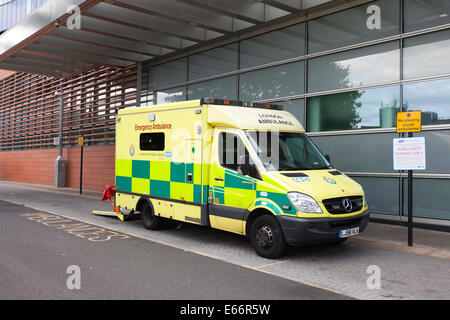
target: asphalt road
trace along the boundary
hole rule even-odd
[[[0,299],[183,299],[254,299],[258,300],[295,299],[350,299],[343,295],[216,259],[85,223],[0,200]],[[79,273],[79,278],[74,278]]]

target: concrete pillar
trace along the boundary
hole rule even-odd
[[[62,157],[62,152],[63,144],[62,146],[63,132],[63,106],[64,108],[63,101],[63,87],[61,81],[61,85],[59,89],[55,94],[59,95],[60,100],[59,107],[59,127],[58,148],[58,156],[55,161],[55,187],[66,187],[66,160]]]

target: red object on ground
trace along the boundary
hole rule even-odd
[[[112,185],[107,185],[104,190],[102,197],[102,201],[104,201],[109,200],[113,206],[114,212],[119,212],[121,211],[119,207],[116,207],[113,200],[111,198],[116,195],[115,194],[116,187]]]
[[[103,201],[109,200],[111,197],[115,196],[115,190],[116,190],[115,186],[111,185],[107,185],[104,190],[101,201],[102,200]]]

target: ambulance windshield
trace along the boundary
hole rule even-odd
[[[251,144],[265,167],[267,171],[281,171],[308,170],[333,169],[330,164],[320,151],[313,143],[308,136],[303,133],[289,132],[265,131],[246,131],[246,134]]]

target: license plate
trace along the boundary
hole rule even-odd
[[[340,230],[339,233],[339,238],[344,238],[352,236],[359,234],[359,227],[357,227],[355,228],[343,230]]]

